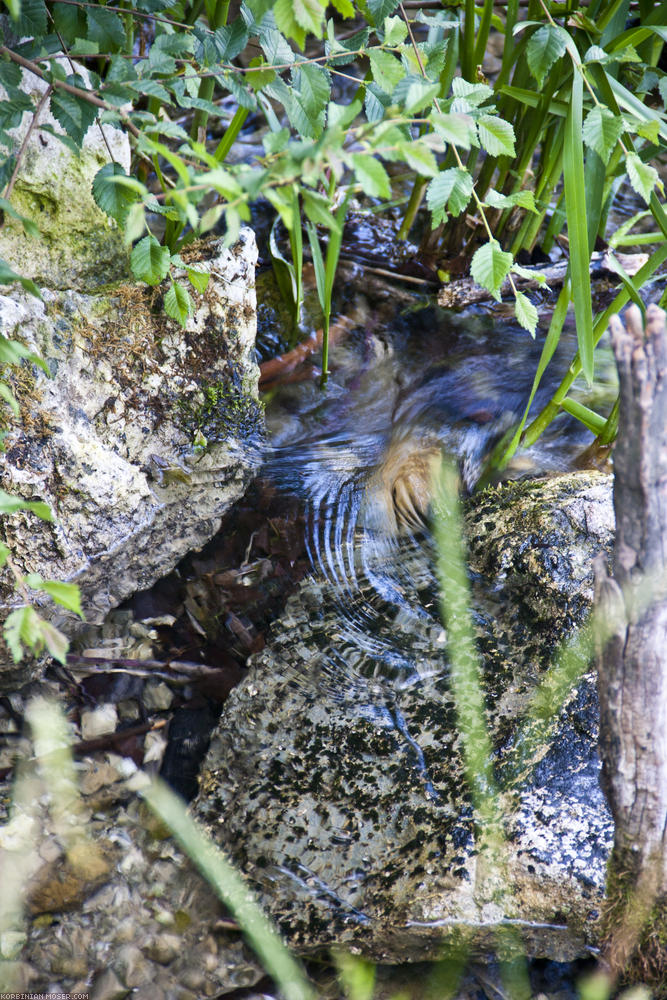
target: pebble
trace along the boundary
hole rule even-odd
[[[92,710],[84,710],[81,714],[81,735],[84,740],[94,739],[100,736],[115,732],[118,721],[118,713],[115,705],[111,704],[103,704]]]

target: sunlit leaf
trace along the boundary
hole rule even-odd
[[[526,49],[526,58],[530,72],[535,78],[539,87],[541,87],[547,74],[556,61],[564,54],[567,44],[567,33],[560,27],[553,25],[544,25],[535,32],[529,40]]]
[[[471,274],[474,280],[488,291],[496,300],[500,301],[500,290],[504,280],[510,272],[513,262],[512,254],[502,250],[497,240],[492,240],[478,249],[473,256],[471,263]]]
[[[360,153],[353,153],[352,158],[356,178],[364,193],[369,197],[390,198],[391,194],[391,189],[388,175],[379,160],[370,154]]]
[[[187,267],[185,269],[189,280],[193,286],[198,292],[203,293],[206,291],[210,278],[210,273]]]
[[[513,126],[499,117],[490,115],[481,115],[477,122],[479,141],[483,149],[492,156],[515,156],[515,138]]]
[[[515,300],[515,313],[517,320],[522,327],[530,332],[534,338],[538,320],[537,309],[527,296],[521,292],[517,292]]]
[[[428,208],[433,214],[434,225],[438,224],[442,219],[446,210],[455,216],[460,214],[466,207],[472,194],[473,186],[473,181],[471,176],[466,170],[458,168],[449,168],[432,179],[428,186],[426,195]]]
[[[150,285],[157,285],[165,278],[168,272],[170,263],[170,252],[168,248],[160,244],[152,234],[143,238],[134,248],[131,254],[130,263],[132,272],[137,280],[144,281]]]
[[[648,204],[654,189],[660,182],[658,173],[656,169],[648,164],[645,164],[636,153],[631,152],[627,154],[625,162],[628,177],[633,188],[644,200]]]
[[[485,195],[484,200],[489,207],[499,209],[505,209],[515,207],[520,207],[535,212],[536,210],[533,191],[527,190],[521,190],[508,195],[503,195],[491,188]]]
[[[589,112],[584,120],[582,134],[585,143],[598,154],[605,164],[609,161],[611,154],[624,130],[623,119],[613,114],[607,107],[595,106]]]
[[[165,294],[163,306],[166,314],[184,326],[189,316],[193,313],[194,309],[191,297],[186,288],[177,282],[173,282],[171,286]]]
[[[108,215],[115,219],[118,224],[122,226],[126,220],[128,212],[132,204],[140,200],[140,194],[128,186],[115,182],[115,178],[127,178],[128,176],[121,165],[115,162],[109,162],[100,169],[93,180],[92,187],[92,194],[98,206]]]
[[[54,519],[51,509],[47,504],[41,501],[26,501],[19,497],[7,493],[0,488],[0,513],[6,514],[13,513],[19,510],[26,510],[35,514],[44,520],[52,522]]]
[[[81,597],[79,587],[75,584],[51,580],[43,580],[40,589],[45,592],[58,604],[84,618],[81,606]]]
[[[373,79],[382,90],[389,94],[393,93],[395,86],[405,75],[405,70],[401,62],[392,53],[381,50],[371,49],[368,55]]]

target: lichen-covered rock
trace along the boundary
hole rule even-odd
[[[307,952],[335,944],[356,948],[378,961],[399,961],[439,956],[445,941],[486,948],[501,930],[517,928],[530,953],[565,960],[585,951],[593,938],[612,826],[597,780],[595,689],[584,655],[572,644],[568,675],[574,678],[561,710],[543,725],[528,710],[559,646],[583,620],[591,598],[593,555],[610,544],[614,527],[610,477],[584,473],[532,484],[510,484],[470,501],[466,518],[473,574],[474,612],[489,730],[495,750],[508,851],[504,869],[488,863],[463,772],[460,728],[449,682],[445,632],[441,625],[432,546],[425,540],[367,537],[359,541],[354,583],[333,552],[327,576],[309,581],[292,597],[268,647],[256,657],[247,679],[232,693],[212,742],[195,811],[259,889],[262,901],[294,947]]]
[[[0,229],[0,256],[21,276],[34,279],[37,284],[55,289],[75,289],[85,292],[128,275],[129,250],[118,227],[95,203],[91,189],[94,176],[112,158],[128,172],[130,163],[130,147],[126,133],[109,125],[93,124],[86,133],[80,154],[76,155],[57,135],[65,135],[62,127],[50,113],[47,102],[39,112],[37,125],[33,127],[33,115],[26,111],[19,126],[8,131],[18,154],[31,126],[31,132],[22,154],[20,168],[10,199],[15,211],[32,221],[39,230],[39,238],[26,232],[20,220],[5,212],[4,225]],[[24,69],[21,88],[38,104],[47,92],[48,83]],[[72,72],[69,60],[62,57],[60,61],[67,74]],[[87,78],[87,69],[75,63],[76,72]]]
[[[216,240],[200,246],[187,261],[212,275],[204,294],[193,293],[197,307],[184,330],[163,314],[159,290],[124,284],[100,296],[43,290],[43,302],[16,288],[0,298],[0,325],[9,336],[20,340],[45,359],[52,377],[26,364],[9,377],[22,410],[19,419],[12,421],[7,407],[1,418],[7,421],[0,487],[26,499],[47,501],[57,519],[52,525],[25,511],[2,519],[0,533],[11,549],[13,562],[21,573],[36,572],[48,579],[75,581],[81,586],[84,613],[90,622],[100,622],[111,608],[170,571],[187,552],[201,547],[216,531],[223,513],[244,491],[260,459],[262,412],[257,399],[258,370],[254,358],[255,318],[254,272],[256,251],[253,234],[245,229],[238,244],[228,251]],[[16,599],[7,567],[0,572],[0,615]],[[59,611],[53,621],[71,631],[76,623],[69,613]]]

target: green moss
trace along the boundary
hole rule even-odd
[[[264,409],[251,390],[243,384],[236,372],[231,377],[208,385],[192,396],[177,400],[178,422],[193,440],[203,438],[208,442],[221,442],[233,437],[250,437],[263,434],[264,424]]]

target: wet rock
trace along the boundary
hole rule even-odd
[[[197,306],[184,331],[161,312],[160,290],[128,285],[99,296],[44,290],[42,302],[16,287],[0,298],[0,327],[44,357],[53,378],[30,364],[12,374],[13,390],[21,405],[21,417],[8,426],[0,478],[0,487],[28,499],[47,501],[56,516],[55,523],[40,522],[34,514],[20,512],[3,520],[2,530],[18,571],[80,583],[87,621],[99,624],[110,609],[170,571],[187,552],[201,547],[217,530],[223,513],[243,493],[259,462],[262,415],[257,399],[257,369],[254,358],[255,312],[254,273],[256,250],[252,233],[246,229],[235,247],[226,251],[218,241],[209,241],[188,257],[188,264],[212,275],[205,293],[193,293]],[[7,566],[0,573],[0,617],[17,600]],[[52,620],[71,634],[79,627],[74,616],[60,609]],[[0,649],[0,665],[7,665],[7,687],[22,679]]]
[[[55,289],[74,289],[88,292],[102,284],[128,276],[129,249],[124,245],[123,235],[114,222],[95,204],[91,189],[93,179],[100,168],[113,159],[128,172],[130,163],[130,148],[127,134],[111,126],[95,124],[88,129],[79,155],[75,155],[57,136],[64,134],[62,127],[49,112],[47,103],[39,113],[37,127],[33,125],[33,114],[24,113],[20,125],[8,131],[16,154],[32,128],[22,155],[21,166],[11,197],[12,208],[38,225],[39,237],[26,233],[20,220],[6,213],[0,232],[0,255],[19,275],[34,279],[37,284]],[[37,105],[46,92],[48,83],[24,69],[21,88]],[[63,57],[56,60],[67,75],[73,72],[70,60]],[[73,70],[88,80],[87,70],[76,62]]]
[[[502,793],[499,804],[508,841],[505,867],[495,867],[476,822],[461,760],[461,737],[449,682],[445,634],[440,621],[433,546],[426,540],[367,537],[356,546],[364,555],[343,571],[334,551],[326,575],[309,581],[292,597],[268,647],[255,657],[247,679],[232,693],[211,744],[195,813],[246,873],[292,946],[308,953],[335,944],[355,948],[376,960],[394,962],[439,956],[445,942],[483,949],[497,942],[499,931],[517,931],[529,953],[566,961],[585,952],[593,941],[613,826],[597,781],[595,683],[571,636],[591,605],[593,555],[610,545],[614,526],[610,477],[580,473],[530,484],[512,484],[485,493],[468,504],[465,525],[470,547],[475,622],[489,729]],[[561,642],[570,639],[572,682],[561,709],[541,725],[528,711]]]

